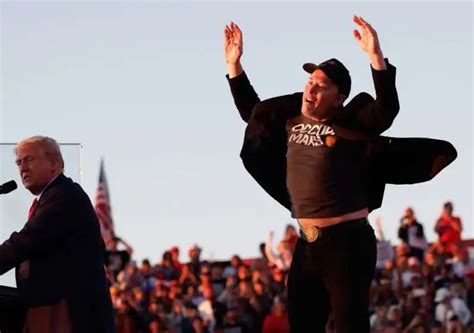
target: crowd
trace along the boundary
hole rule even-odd
[[[121,239],[114,239],[109,245],[107,266],[113,304],[116,312],[117,333],[152,333],[163,332],[176,333],[209,332],[237,333],[252,332],[289,332],[285,283],[298,233],[292,225],[287,225],[283,239],[274,247],[272,231],[265,243],[260,244],[260,256],[251,260],[243,260],[237,255],[232,256],[228,262],[210,262],[201,259],[201,249],[195,244],[188,249],[186,263],[180,262],[180,249],[175,246],[164,253],[160,262],[152,265],[147,258],[139,264],[132,260],[133,249]],[[427,243],[422,223],[418,221],[413,208],[407,208],[401,218],[398,233],[400,244],[394,247],[384,238],[381,221],[377,220],[375,224],[377,239],[377,266],[370,293],[370,320],[372,332],[426,332],[459,333],[472,332],[474,328],[472,317],[474,313],[474,259],[461,239],[462,227],[461,219],[453,215],[453,204],[447,201],[440,217],[433,226],[439,238],[432,244]],[[327,332],[334,332],[330,321],[327,326]],[[121,242],[125,249],[117,250]]]

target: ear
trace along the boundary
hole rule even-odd
[[[339,94],[338,94],[335,100],[334,105],[335,108],[341,107],[346,98],[346,96]]]
[[[62,161],[61,159],[55,156],[52,158],[51,159],[51,166],[55,171],[58,170],[63,170],[63,166]]]
[[[60,164],[57,158],[51,158],[50,161],[52,167],[56,169],[57,167],[58,169],[59,164]]]

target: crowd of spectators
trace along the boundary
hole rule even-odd
[[[201,332],[242,333],[251,332],[278,333],[289,332],[285,283],[298,233],[294,225],[287,225],[283,239],[274,247],[273,241],[274,235],[271,231],[265,243],[260,244],[260,254],[259,258],[243,259],[234,254],[227,262],[211,262],[201,259],[201,248],[195,244],[188,249],[186,263],[180,261],[180,249],[174,246],[164,253],[160,262],[153,264],[147,259],[138,264],[134,261],[132,248],[121,239],[115,239],[109,246],[108,276],[111,284],[110,289],[115,310],[118,333],[186,333]],[[381,220],[375,221],[378,253],[376,271],[370,293],[370,320],[372,332],[395,333],[427,332],[432,333],[465,333],[474,331],[473,319],[474,307],[474,258],[461,239],[462,226],[461,219],[453,215],[453,204],[447,201],[439,219],[433,224],[439,238],[431,244],[427,242],[422,223],[418,221],[412,208],[407,208],[401,218],[398,234],[401,244],[394,246],[384,238]],[[327,326],[327,332],[334,332],[330,321]],[[120,251],[116,246],[121,243],[125,249]]]

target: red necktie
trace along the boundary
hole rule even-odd
[[[28,213],[28,219],[30,219],[34,213],[37,207],[38,203],[38,199],[36,198],[35,197],[34,201],[33,201]]]
[[[19,270],[19,274],[22,279],[27,279],[29,275],[29,260],[26,260],[22,263],[21,264]],[[33,201],[28,213],[28,220],[32,217],[37,207],[38,203],[38,201],[36,197]]]

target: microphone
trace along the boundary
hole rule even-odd
[[[17,189],[17,183],[13,180],[12,180],[0,185],[0,194],[6,194],[13,191],[13,190]]]

